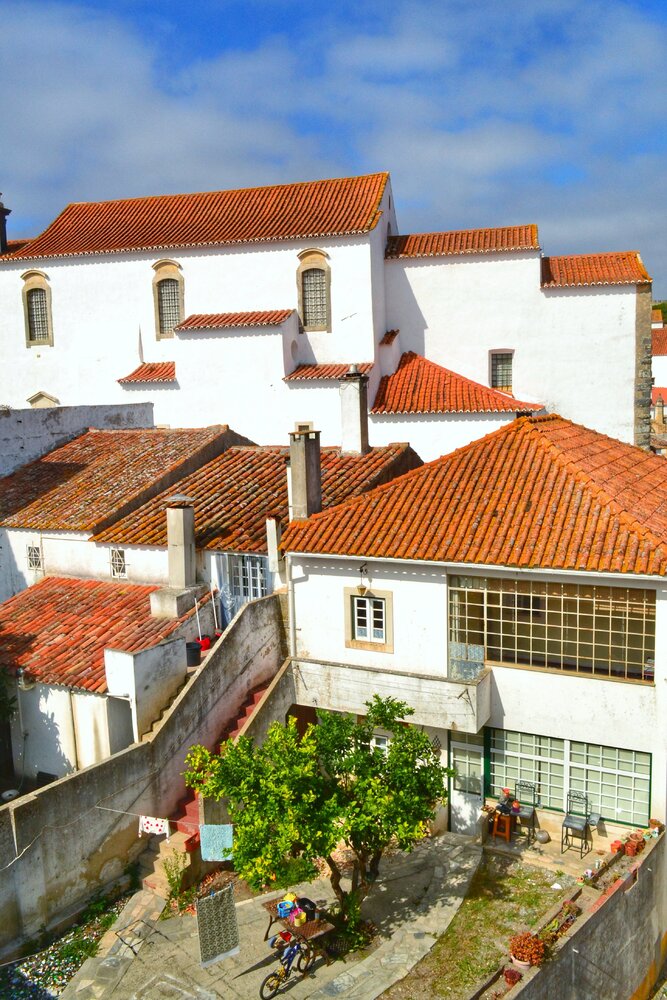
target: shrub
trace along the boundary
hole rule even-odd
[[[528,962],[532,965],[539,966],[544,960],[546,952],[546,947],[545,942],[531,932],[525,931],[510,938],[510,952],[518,961]]]
[[[517,969],[510,966],[505,968],[503,971],[506,984],[512,986],[519,982],[522,978],[521,972]]]

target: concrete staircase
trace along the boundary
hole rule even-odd
[[[259,702],[268,688],[268,683],[257,687],[251,691],[241,708],[238,717],[222,735],[217,742],[216,747],[216,751],[220,751],[220,745],[228,739],[235,739],[239,734],[243,727],[253,714]]]
[[[196,857],[191,853],[187,853],[185,845],[188,839],[187,835],[175,830],[170,836],[169,843],[164,837],[151,837],[148,842],[148,847],[139,857],[140,870],[139,875],[144,889],[148,889],[164,899],[169,898],[170,888],[164,865],[165,859],[171,859],[174,851],[181,853],[186,852],[188,858],[188,863],[184,870],[181,885],[184,888],[196,881],[199,875],[199,867]]]

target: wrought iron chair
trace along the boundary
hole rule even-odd
[[[521,807],[518,814],[517,814],[522,826],[526,825],[528,828],[528,833],[529,841],[535,838],[537,794],[537,786],[532,782],[524,780],[518,780],[515,785],[515,789],[514,798],[519,802]]]
[[[561,853],[575,845],[575,839],[579,837],[580,845],[580,857],[587,853],[590,831],[589,823],[590,805],[587,796],[582,792],[569,790],[567,796],[567,810],[562,824],[561,847]]]

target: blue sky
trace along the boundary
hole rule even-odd
[[[653,278],[656,297],[667,297],[667,242],[665,238],[667,115],[667,8],[663,3],[580,0],[479,0],[360,0],[311,5],[285,0],[161,0],[3,2],[0,41],[0,182],[12,236],[31,235],[42,229],[69,201],[220,188],[390,170],[401,232],[537,222],[546,254],[639,249]]]

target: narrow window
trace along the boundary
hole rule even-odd
[[[353,597],[353,639],[374,642],[385,644],[386,639],[385,614],[385,601],[381,598]]]
[[[41,547],[37,545],[27,545],[27,557],[28,569],[34,571],[39,571],[43,570]]]
[[[175,261],[163,260],[152,265],[155,272],[153,283],[156,337],[158,339],[174,337],[174,328],[184,319],[184,283],[180,266]]]
[[[491,386],[502,391],[512,393],[512,366],[513,356],[511,352],[492,352],[491,357]]]
[[[26,347],[53,345],[51,309],[51,294],[49,285],[46,275],[40,271],[27,271],[22,276],[24,282],[23,291],[23,298],[25,329]]]
[[[299,254],[300,262],[297,274],[300,319],[304,331],[329,331],[331,326],[330,271],[326,254],[320,250],[306,250]]]
[[[127,577],[126,561],[125,556],[125,551],[121,549],[112,549],[110,554],[111,576],[117,579],[123,579]]]

